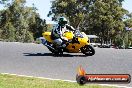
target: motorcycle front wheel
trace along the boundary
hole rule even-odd
[[[85,45],[85,46],[81,48],[81,52],[87,56],[91,56],[95,54],[95,48],[94,50],[93,46],[89,45]]]

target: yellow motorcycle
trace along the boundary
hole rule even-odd
[[[72,53],[77,53],[81,52],[87,56],[91,56],[95,54],[95,50],[90,44],[89,40],[87,36],[84,32],[79,32],[81,31],[77,30],[73,33],[72,31],[66,32],[62,35],[68,39],[68,41],[66,43],[67,46],[64,48],[62,49],[64,50],[58,49],[56,49],[56,45],[52,43],[54,42],[53,41],[51,37],[51,32],[46,32],[42,33],[43,37],[42,39],[41,37],[42,44],[46,46],[52,53],[57,54],[63,54],[63,52]]]

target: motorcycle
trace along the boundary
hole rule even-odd
[[[41,37],[41,40],[42,44],[46,46],[49,50],[50,51],[54,54],[56,55],[61,54],[63,55],[63,52],[72,53],[78,53],[80,52],[86,55],[87,56],[91,56],[95,54],[95,49],[94,49],[92,45],[91,47],[89,40],[87,36],[84,32],[79,32],[81,31],[77,30],[73,33],[72,31],[65,32],[63,35],[64,37],[68,39],[69,40],[65,42],[66,46],[67,47],[63,48],[57,49],[55,44],[54,44],[52,39],[51,36],[51,32],[46,32],[42,33],[43,37],[42,39]]]

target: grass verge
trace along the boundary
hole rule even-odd
[[[56,81],[44,79],[35,78],[27,77],[23,77],[14,75],[4,74],[0,74],[0,88],[114,88],[112,87],[103,86],[97,85],[89,84],[81,86],[79,84],[75,83],[68,82],[62,81]]]

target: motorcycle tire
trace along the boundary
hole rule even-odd
[[[95,54],[95,50],[93,46],[89,45],[85,45],[85,46],[81,48],[81,52],[87,56],[91,56]]]

